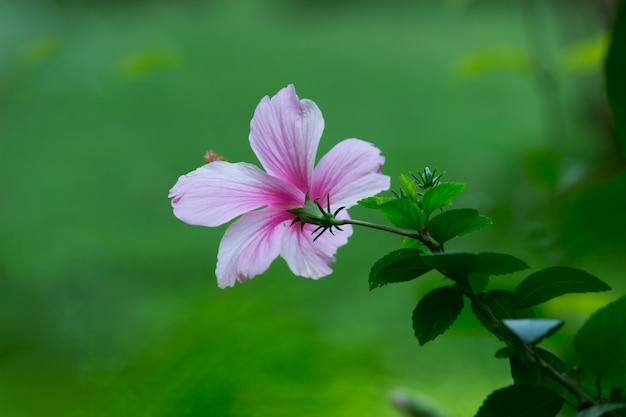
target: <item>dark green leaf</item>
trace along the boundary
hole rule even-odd
[[[560,394],[564,392],[564,388],[553,379],[540,370],[536,363],[530,361],[522,358],[519,354],[512,354],[510,358],[511,374],[516,385],[535,385],[544,387]],[[548,351],[537,347],[535,347],[538,356],[556,370],[561,373],[567,373],[567,368],[564,363],[559,357]]]
[[[369,281],[369,290],[391,283],[407,281],[411,280],[420,276],[431,270],[432,268],[424,264],[420,256],[422,252],[416,249],[399,249],[386,255],[375,263],[370,272]]]
[[[502,348],[501,348],[494,354],[495,358],[499,358],[500,359],[505,358],[509,358],[515,355],[516,355],[520,354],[517,348],[513,346],[507,346]]]
[[[428,232],[437,242],[444,243],[452,238],[470,233],[492,224],[491,220],[485,216],[481,216],[477,210],[471,209],[451,209],[443,212],[431,219],[428,224]]]
[[[584,271],[575,268],[559,266],[555,266],[538,271],[528,276],[525,280],[520,283],[514,291],[514,301],[516,308],[527,308],[544,302],[556,297],[569,293],[575,293],[594,292],[610,290],[609,286],[594,276]]]
[[[506,319],[502,322],[523,342],[529,344],[535,344],[539,342],[544,338],[549,336],[561,327],[565,323],[561,320],[557,319]]]
[[[375,209],[379,209],[382,204],[391,200],[390,198],[386,197],[367,197],[356,202],[360,205],[367,208]]]
[[[487,293],[478,294],[477,297],[480,302],[488,307],[495,319],[499,321],[505,319],[509,319],[516,318],[511,304],[512,296],[512,291],[504,290],[493,290]],[[491,318],[487,313],[477,302],[473,301],[471,307],[474,314],[484,327],[491,331],[493,330],[495,324]],[[501,339],[503,337],[497,336]]]
[[[582,372],[589,372],[599,378],[619,378],[626,374],[626,296],[624,296],[595,312],[584,324],[574,338],[574,345],[576,353],[581,365]]]
[[[511,255],[498,253],[483,252],[479,254],[479,261],[480,269],[477,271],[488,275],[504,275],[530,268],[523,260]]]
[[[418,303],[412,315],[414,333],[418,340],[421,346],[432,340],[449,328],[459,315],[463,307],[463,295],[451,286],[446,286],[434,290],[425,295]]]
[[[485,274],[477,273],[470,273],[468,280],[471,289],[474,294],[478,294],[484,290],[488,284],[489,280],[489,276]]]
[[[617,8],[610,45],[607,54],[605,64],[605,82],[607,97],[611,108],[615,130],[623,152],[626,151],[626,79],[623,74],[626,74],[626,5],[620,2]]]
[[[415,181],[410,177],[404,174],[400,174],[400,179],[402,184],[402,188],[403,188],[407,196],[410,201],[417,202],[417,187]]]
[[[445,183],[442,183],[430,188],[427,188],[424,192],[421,201],[422,208],[425,214],[429,215],[437,209],[452,205],[451,199],[455,196],[462,192],[466,184],[450,182]]]
[[[530,385],[514,385],[493,392],[485,401],[477,412],[476,417],[552,417],[556,415],[562,407],[563,401],[560,397],[551,391],[541,387]]]
[[[485,253],[479,253],[455,251],[448,251],[437,253],[427,254],[423,255],[424,263],[438,270],[444,275],[453,279],[465,279],[472,273],[477,273],[487,275],[500,275],[514,272],[528,268],[527,264],[519,259],[510,255],[484,252]]]
[[[609,412],[612,411],[626,408],[626,404],[622,403],[605,403],[603,404],[598,404],[590,407],[579,412],[575,417],[600,417]]]
[[[422,227],[424,219],[424,215],[415,203],[406,199],[396,199],[387,202],[381,205],[380,209],[383,215],[395,225],[401,228],[420,231]]]

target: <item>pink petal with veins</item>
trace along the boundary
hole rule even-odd
[[[304,192],[310,187],[312,173],[318,146],[324,127],[324,122],[321,112],[315,103],[309,100],[300,100],[296,94],[294,86],[290,85],[271,98],[265,96],[257,107],[251,122],[251,130],[249,138],[251,146],[262,165],[269,174],[292,184]]]
[[[175,216],[189,224],[208,226],[219,226],[242,214],[261,207],[277,204],[287,204],[296,205],[300,204],[304,197],[302,192],[292,185],[269,175],[254,165],[246,163],[232,163],[221,161],[215,161],[199,168],[181,177],[170,191],[169,197],[173,197],[172,204]]]
[[[335,146],[320,160],[314,171],[312,188],[310,194],[312,199],[317,198],[325,202],[326,195],[330,195],[330,200],[335,209],[342,206],[350,207],[356,204],[358,200],[374,195],[390,187],[390,178],[378,171],[384,162],[384,157],[380,154],[380,150],[372,144],[358,139],[346,139]]]
[[[272,262],[279,255],[283,238],[289,226],[288,221],[292,216],[283,209],[269,208],[247,213],[230,225],[220,243],[216,271],[219,287],[223,288],[234,285],[236,281],[243,282],[248,279],[265,272]]]

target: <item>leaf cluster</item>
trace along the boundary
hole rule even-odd
[[[449,329],[467,303],[479,322],[505,344],[495,357],[508,359],[513,382],[511,386],[492,392],[478,412],[477,417],[506,416],[556,416],[566,401],[578,411],[577,417],[597,417],[607,414],[626,417],[626,295],[591,316],[573,339],[578,362],[575,367],[568,367],[561,358],[537,345],[560,329],[565,323],[557,318],[536,318],[534,307],[565,294],[607,291],[610,287],[592,274],[569,266],[553,266],[530,273],[512,290],[488,290],[488,284],[493,277],[510,275],[530,268],[525,262],[509,254],[487,252],[445,251],[444,244],[452,239],[477,231],[491,224],[491,220],[474,209],[450,208],[453,199],[466,187],[461,183],[434,181],[429,187],[404,174],[401,178],[402,188],[395,198],[373,197],[360,201],[361,205],[378,210],[395,226],[410,231],[400,249],[394,250],[377,261],[370,270],[369,285],[371,290],[390,284],[411,281],[434,271],[446,278],[448,284],[424,294],[412,311],[413,331],[420,345],[430,342]]]

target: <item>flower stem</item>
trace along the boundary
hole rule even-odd
[[[364,221],[352,219],[336,219],[334,224],[341,225],[348,224],[362,226],[384,231],[415,239],[427,246],[432,252],[439,252],[442,250],[440,245],[419,233],[409,231],[391,226],[381,225]]]

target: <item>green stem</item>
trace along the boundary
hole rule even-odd
[[[524,353],[535,362],[542,372],[548,375],[577,397],[579,410],[598,403],[590,396],[574,381],[562,374],[545,361],[539,357],[533,346],[522,342],[517,338],[510,337],[510,335],[502,331],[500,324],[500,320],[494,315],[490,307],[474,294],[470,292],[465,292],[466,296],[485,313],[489,320],[491,325],[491,332],[507,340],[517,347],[521,353]]]
[[[407,237],[418,240],[428,247],[433,252],[439,252],[442,250],[440,245],[418,233],[394,227],[382,225],[353,219],[336,219],[334,225],[341,225],[348,224],[362,226],[392,233]]]

